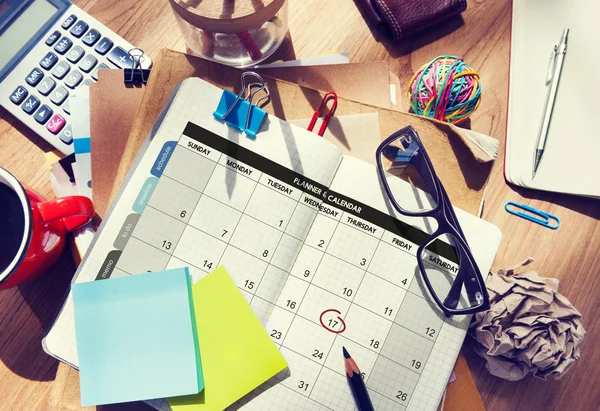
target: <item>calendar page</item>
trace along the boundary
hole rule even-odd
[[[211,118],[221,92],[199,79],[185,81],[157,134],[107,219],[91,252],[78,272],[77,282],[95,280],[187,266],[195,281],[220,265],[224,265],[290,365],[289,369],[230,408],[249,410],[355,410],[355,406],[344,373],[342,346],[347,348],[359,364],[376,410],[436,410],[465,336],[470,317],[445,318],[427,294],[418,271],[415,250],[434,228],[429,220],[397,216],[386,201],[374,167],[352,157],[343,157],[337,148],[314,135],[270,116],[254,142]],[[481,271],[488,272],[501,238],[496,227],[457,209],[458,216]],[[72,321],[72,304],[69,298],[46,341],[54,355],[76,366],[77,360]],[[405,182],[393,181],[395,191],[412,197],[419,196]],[[438,255],[441,269],[453,269],[452,255]],[[158,409],[170,409],[163,399],[150,403]]]
[[[214,119],[213,113],[224,90],[198,78],[191,78],[182,82],[160,122],[155,125],[154,134],[143,155],[134,164],[77,271],[74,282],[81,282],[171,268],[183,261],[189,266],[195,280],[224,261],[231,262],[226,267],[233,276],[241,268],[248,275],[243,279],[245,296],[273,292],[278,289],[267,280],[261,287],[262,269],[268,278],[281,278],[286,272],[270,261],[289,260],[287,248],[292,247],[280,234],[284,230],[301,230],[306,216],[297,213],[289,224],[268,218],[288,211],[287,195],[280,180],[289,172],[307,177],[306,183],[325,188],[330,184],[342,158],[340,150],[316,135],[272,116],[267,116],[259,132],[261,137],[251,141],[245,135]],[[43,343],[45,351],[76,368],[78,364],[75,336],[72,298],[70,292],[59,314]],[[251,163],[257,159],[260,167],[249,165],[234,156],[241,152],[252,155]],[[190,130],[198,130],[203,137],[195,139],[184,134],[189,123]],[[278,177],[270,179],[260,169],[264,168]],[[291,198],[295,198],[301,190],[295,188]],[[272,198],[268,196],[271,192],[281,194]],[[222,153],[233,149],[229,156]]]
[[[250,305],[258,312],[268,311],[270,316],[266,324],[266,329],[289,363],[290,375],[271,388],[264,387],[231,409],[356,410],[346,379],[341,347],[346,347],[358,363],[376,410],[437,410],[470,323],[470,316],[446,318],[432,301],[421,278],[417,265],[415,252],[418,246],[436,227],[431,219],[403,217],[393,210],[381,188],[375,167],[352,157],[344,157],[329,189],[324,197],[276,303],[253,299]],[[501,239],[498,228],[461,210],[455,209],[481,271],[487,274]],[[410,185],[393,178],[389,182],[395,193],[420,201],[424,193],[415,193]],[[437,269],[451,271],[456,265],[452,255],[436,255]]]

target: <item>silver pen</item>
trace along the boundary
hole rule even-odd
[[[546,84],[550,83],[550,88],[547,97],[540,131],[537,142],[533,166],[532,178],[535,176],[543,154],[545,147],[551,119],[556,97],[564,60],[567,50],[567,45],[569,30],[567,27],[563,32],[559,44],[555,45],[551,56],[549,69]]]

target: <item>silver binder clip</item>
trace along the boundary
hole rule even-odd
[[[125,83],[131,83],[146,84],[150,73],[150,69],[142,69],[142,63],[144,62],[145,58],[143,50],[137,48],[133,48],[128,52],[131,62],[131,69],[124,69],[124,79]]]

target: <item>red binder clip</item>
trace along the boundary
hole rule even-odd
[[[313,131],[316,122],[324,108],[329,100],[333,100],[333,103],[329,111],[324,117],[320,128],[317,134],[322,137],[328,125],[329,120],[333,116],[336,109],[337,105],[338,98],[336,92],[327,92],[324,96],[317,111],[315,111],[307,129],[309,131]]]

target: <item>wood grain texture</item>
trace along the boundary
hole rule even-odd
[[[599,376],[600,351],[594,349],[600,342],[600,253],[600,212],[599,201],[513,188],[506,184],[502,175],[503,153],[493,169],[483,217],[501,227],[504,237],[493,269],[512,265],[530,255],[538,259],[533,268],[543,275],[561,279],[560,289],[582,313],[588,334],[582,348],[583,358],[563,380],[546,382],[531,378],[518,382],[506,382],[490,376],[483,361],[471,354],[467,357],[484,402],[488,410],[590,410],[599,408],[600,394],[594,383]],[[349,52],[352,62],[387,60],[405,88],[415,69],[440,54],[460,55],[480,73],[483,87],[483,103],[470,122],[471,129],[497,137],[502,144],[505,136],[510,42],[511,0],[470,0],[466,12],[431,31],[416,36],[396,45],[391,45],[369,29],[355,3],[350,0],[321,1],[315,0],[289,0],[290,29],[286,40],[273,58],[284,59],[308,57],[334,49]],[[14,410],[59,410],[75,394],[63,388],[52,391],[59,384],[67,384],[72,376],[63,369],[57,374],[58,362],[41,351],[40,342],[60,304],[74,270],[70,257],[66,254],[59,264],[42,278],[21,288],[0,293],[0,408]],[[185,51],[185,45],[166,0],[74,0],[76,4],[154,58],[162,47]],[[4,111],[0,110],[0,165],[7,168],[26,184],[48,197],[52,196],[43,155],[52,148]],[[502,208],[508,200],[525,203],[560,216],[562,224],[559,230],[552,231],[509,215]],[[115,407],[98,407],[106,410],[148,410],[142,403]]]

